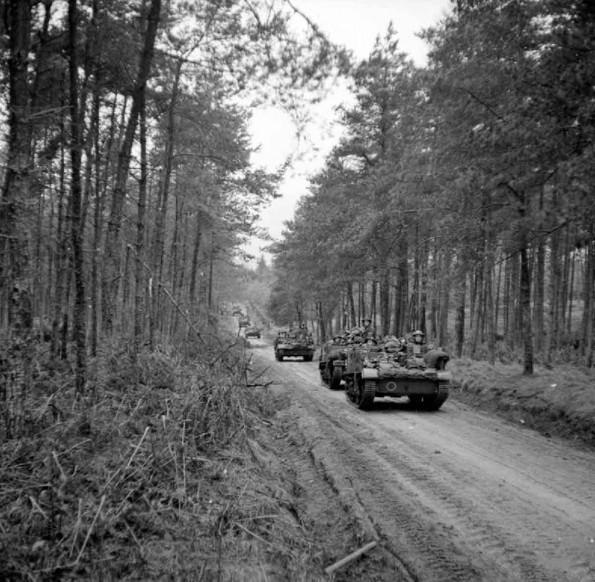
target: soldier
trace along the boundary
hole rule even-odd
[[[361,334],[364,339],[372,339],[377,343],[379,340],[376,333],[376,330],[372,323],[372,319],[368,318],[361,319],[362,324],[361,328]]]
[[[412,334],[413,341],[410,345],[410,351],[414,357],[421,357],[427,352],[428,348],[424,342],[425,334],[420,330],[415,330]]]
[[[417,330],[412,333],[412,335],[414,343],[421,344],[423,344],[425,335],[421,330]]]

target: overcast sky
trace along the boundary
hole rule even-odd
[[[451,8],[451,0],[292,0],[293,4],[319,26],[333,42],[344,45],[353,51],[357,58],[364,59],[370,54],[377,36],[383,36],[391,20],[399,39],[399,50],[409,54],[416,64],[423,66],[426,61],[426,46],[416,33],[437,23]],[[326,104],[321,106],[320,123],[317,128],[312,128],[310,155],[302,162],[297,162],[294,172],[290,173],[282,186],[282,197],[274,202],[263,212],[262,222],[276,239],[283,230],[283,222],[292,218],[297,201],[306,191],[308,173],[315,172],[323,166],[324,158],[332,146],[333,131],[329,112],[342,96],[336,95]],[[286,114],[277,110],[268,109],[255,112],[252,127],[255,142],[260,145],[261,151],[253,160],[272,170],[284,161],[296,148],[295,128]],[[258,243],[254,242],[250,249],[254,254],[259,254]]]
[[[450,12],[451,0],[292,0],[293,4],[318,25],[335,42],[347,46],[360,58],[366,58],[371,51],[376,37],[385,33],[391,20],[399,38],[400,48],[411,56],[418,65],[425,64],[426,47],[424,42],[416,36],[417,32],[436,23],[445,13]]]

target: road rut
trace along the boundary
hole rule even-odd
[[[370,539],[378,540],[380,550],[392,558],[387,562],[395,571],[395,580],[452,581],[595,582],[595,454],[573,443],[545,437],[527,429],[478,412],[452,398],[435,414],[411,410],[403,399],[377,399],[372,410],[364,413],[347,404],[343,391],[332,391],[321,383],[316,361],[309,363],[298,360],[275,361],[272,347],[264,340],[252,342],[254,366],[267,369],[267,377],[291,397],[290,414],[295,415],[318,468],[347,507],[357,514]]]

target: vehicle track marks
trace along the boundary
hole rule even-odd
[[[439,413],[417,413],[396,402],[382,402],[370,412],[361,412],[346,404],[342,391],[334,392],[321,385],[316,364],[295,361],[271,365],[271,371],[286,387],[300,417],[300,428],[308,441],[314,460],[345,504],[354,508],[388,552],[402,565],[402,575],[418,580],[462,580],[538,582],[593,582],[595,578],[595,468],[595,455],[567,443],[555,441],[449,401]]]

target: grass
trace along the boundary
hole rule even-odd
[[[274,455],[257,443],[254,430],[272,411],[267,407],[266,387],[246,387],[246,356],[241,342],[234,346],[217,341],[200,351],[194,346],[143,353],[135,360],[124,346],[107,349],[90,366],[89,392],[82,398],[75,398],[68,364],[51,362],[43,346],[35,346],[36,367],[25,390],[23,375],[3,376],[2,427],[0,434],[0,580],[44,580],[68,578],[135,580],[253,580],[284,577],[288,571],[303,572],[304,580],[316,578],[306,565],[309,545],[293,514],[280,502],[276,492],[293,486],[274,463]],[[4,361],[11,356],[3,351]]]
[[[465,359],[450,361],[449,368],[453,373],[455,384],[459,389],[454,391],[454,396],[477,407],[492,411],[508,419],[536,429],[549,436],[559,436],[583,442],[595,447],[595,370],[568,365],[549,367],[537,365],[532,376],[523,376],[521,364],[493,364]]]
[[[186,343],[132,356],[126,345],[105,345],[101,354],[90,362],[88,392],[76,399],[70,362],[51,360],[44,344],[34,344],[29,351],[0,349],[0,579],[9,581],[81,578],[92,580],[261,580],[286,579],[309,582],[324,579],[322,559],[293,505],[297,485],[268,439],[261,438],[275,410],[266,386],[247,382],[249,365],[242,338],[211,339],[206,347]],[[595,445],[595,378],[593,371],[564,365],[551,369],[538,366],[533,377],[525,377],[519,364],[496,364],[460,359],[450,363],[457,387],[453,396],[546,433],[570,437]]]

